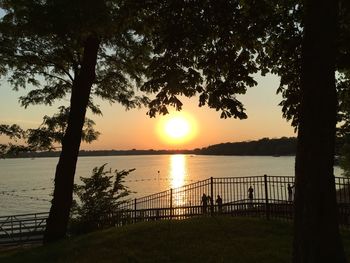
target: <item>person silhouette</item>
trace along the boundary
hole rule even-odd
[[[254,197],[254,193],[253,195],[254,192],[254,190],[251,185],[248,190],[248,197],[250,201],[252,201]]]
[[[292,186],[288,183],[287,187],[288,195],[288,201],[291,202],[293,201],[293,191],[294,185]]]
[[[250,186],[248,190],[249,205],[247,206],[250,208],[254,207],[253,206],[252,204],[254,196],[254,190],[252,186]]]
[[[218,212],[221,213],[222,213],[222,199],[220,195],[217,195],[216,204],[217,202],[218,208]]]
[[[205,214],[207,213],[208,199],[208,198],[204,192],[201,199],[202,209],[202,213]]]

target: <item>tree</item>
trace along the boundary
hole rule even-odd
[[[69,116],[69,108],[61,106],[58,113],[54,114],[52,117],[44,115],[42,124],[36,129],[32,129],[24,130],[19,126],[15,124],[11,125],[0,125],[0,134],[9,137],[12,143],[0,144],[0,157],[4,158],[12,156],[18,156],[19,153],[49,150],[56,150],[62,142],[67,125],[67,121]],[[85,119],[82,131],[81,140],[90,143],[98,138],[100,133],[94,130],[94,121],[86,117]]]
[[[342,147],[340,151],[340,157],[339,164],[343,171],[343,175],[350,177],[350,135],[348,134],[346,134],[343,138],[343,143]]]
[[[141,87],[141,91],[157,93],[156,98],[150,102],[148,115],[167,114],[167,104],[181,109],[182,104],[176,95],[193,96],[199,94],[201,107],[206,104],[221,112],[222,117],[246,118],[243,107],[234,94],[244,94],[247,86],[252,86],[256,84],[251,75],[259,70],[251,59],[256,53],[256,40],[248,37],[247,33],[257,35],[263,28],[265,24],[258,25],[242,12],[237,11],[237,15],[243,19],[241,23],[232,23],[232,29],[217,33],[217,28],[232,20],[229,12],[213,28],[208,20],[203,21],[201,13],[203,8],[208,15],[215,15],[215,9],[221,6],[214,3],[186,2],[166,1],[151,1],[137,4],[129,1],[76,1],[62,0],[30,1],[0,0],[0,7],[5,11],[5,15],[0,21],[0,73],[7,76],[14,89],[24,88],[28,86],[32,89],[26,96],[19,99],[23,106],[40,103],[50,105],[54,100],[63,98],[70,93],[70,108],[66,126],[62,140],[62,151],[56,168],[54,193],[45,235],[45,242],[55,241],[65,236],[72,200],[73,183],[78,153],[82,136],[82,131],[87,107],[94,113],[101,113],[99,109],[93,102],[92,97],[96,96],[111,102],[120,102],[129,109],[149,102],[146,97],[135,97],[134,86],[140,86],[145,76],[148,81]],[[185,10],[187,16],[183,20],[176,16],[183,11],[182,4],[195,8],[194,19],[187,20],[190,13]],[[188,34],[196,38],[187,43],[177,42],[178,38],[182,38]],[[238,46],[227,55],[226,45],[234,40]],[[206,34],[200,34],[202,30],[214,35],[215,43],[208,39]],[[198,34],[192,34],[190,26],[198,27]],[[185,57],[193,46],[195,54]],[[217,56],[223,56],[224,61],[217,60]],[[234,6],[237,10],[237,3],[226,3]],[[245,25],[251,25],[251,29],[247,31]],[[212,66],[216,66],[219,72],[214,71]],[[153,62],[146,68],[151,58]],[[231,62],[232,58],[236,62],[234,66]],[[161,26],[165,22],[166,30]],[[207,78],[202,78],[202,71]],[[256,10],[250,6],[249,11]]]
[[[5,16],[0,19],[0,52],[1,58],[0,73],[6,76],[9,82],[16,89],[28,87],[32,89],[27,96],[20,98],[21,104],[26,107],[31,104],[42,104],[51,105],[54,100],[63,98],[70,93],[69,113],[62,141],[62,151],[56,168],[54,193],[45,235],[45,242],[54,241],[65,236],[72,201],[73,181],[85,117],[86,109],[90,108],[94,113],[101,113],[98,107],[93,104],[92,96],[96,96],[111,102],[120,102],[128,108],[139,106],[148,101],[143,97],[136,97],[134,93],[134,85],[141,82],[141,74],[148,59],[147,47],[143,38],[139,36],[138,31],[140,27],[135,14],[136,8],[131,4],[126,8],[124,1],[70,1],[66,0],[28,1],[0,0],[0,6],[5,12]]]
[[[140,6],[111,1],[95,2],[42,1],[29,11],[21,6],[30,6],[34,3],[16,5],[17,1],[2,1],[5,10],[10,10],[1,27],[12,37],[3,37],[6,65],[16,71],[11,81],[18,86],[23,86],[23,79],[36,84],[27,72],[52,66],[52,56],[41,55],[43,50],[49,51],[61,62],[66,46],[73,45],[74,52],[68,52],[66,58],[79,57],[78,66],[67,59],[53,69],[61,76],[67,73],[66,65],[70,65],[71,71],[77,73],[72,79],[72,91],[70,116],[63,143],[62,154],[57,168],[55,194],[50,215],[47,240],[52,240],[64,236],[71,199],[71,191],[83,119],[89,101],[91,85],[95,84],[95,94],[118,101],[124,102],[125,96],[117,97],[115,93],[124,95],[117,85],[128,83],[128,77],[122,81],[118,78],[125,75],[115,73],[114,67],[128,65],[120,62],[125,59],[133,65],[134,47],[142,57],[129,75],[138,82],[142,80],[140,76],[144,72],[147,81],[141,87],[142,91],[158,93],[149,104],[149,115],[153,117],[157,113],[167,113],[167,106],[172,105],[179,109],[183,106],[178,95],[191,97],[199,94],[199,106],[207,105],[221,112],[221,117],[247,118],[243,105],[236,99],[236,94],[245,94],[247,87],[257,85],[252,75],[260,70],[264,74],[270,70],[282,76],[280,89],[292,103],[283,105],[285,110],[289,110],[299,126],[299,143],[296,161],[296,231],[294,253],[294,262],[313,262],[336,259],[340,262],[344,261],[341,243],[337,227],[335,194],[333,172],[333,162],[336,115],[335,69],[340,67],[339,58],[347,57],[348,48],[344,44],[349,29],[348,14],[341,7],[340,18],[341,23],[340,38],[335,38],[337,1],[327,0],[308,0],[302,3],[296,0],[256,1],[220,0],[180,1],[176,0],[160,1],[154,0]],[[45,65],[32,68],[18,58],[18,52],[28,60],[28,53],[22,51],[28,44],[28,38],[39,47],[35,57],[45,58]],[[117,55],[108,61],[110,54],[106,48],[117,47]],[[63,82],[60,89],[52,89],[44,97],[50,94],[62,94]],[[49,13],[45,20],[25,20]],[[48,27],[34,22],[47,20]],[[121,67],[121,73],[129,72],[130,67]],[[147,68],[143,67],[148,58],[152,59]],[[103,63],[98,67],[95,79],[95,64],[99,65],[99,60]],[[148,57],[148,48],[152,48],[152,56]],[[336,53],[335,43],[337,43],[340,52]],[[268,56],[272,51],[276,52],[274,56]],[[345,6],[349,1],[340,1]],[[325,240],[333,245],[326,246]],[[40,75],[48,77],[46,72]],[[112,91],[108,85],[115,87]],[[93,16],[89,10],[94,10]]]
[[[281,103],[284,117],[292,121],[292,125],[298,129],[298,147],[296,161],[296,202],[294,248],[294,262],[310,262],[327,261],[344,262],[345,258],[339,234],[337,222],[337,207],[335,196],[333,168],[335,129],[337,121],[341,126],[338,132],[338,136],[347,130],[348,116],[346,108],[346,94],[350,91],[349,79],[346,73],[350,67],[349,30],[350,26],[349,1],[306,1],[302,3],[293,3],[290,7],[280,10],[280,21],[279,30],[272,28],[268,49],[269,57],[265,63],[275,73],[281,76],[281,82],[278,92],[282,93],[284,99]],[[337,104],[336,92],[340,101],[339,106]],[[337,71],[337,82],[335,82],[335,71]],[[327,16],[327,20],[319,18]]]
[[[113,215],[118,209],[120,205],[126,202],[125,198],[131,193],[124,184],[124,180],[127,175],[136,169],[118,171],[116,170],[112,173],[111,169],[106,171],[105,170],[106,163],[100,167],[96,167],[93,169],[91,177],[79,177],[83,183],[82,185],[74,185],[74,192],[79,199],[78,202],[74,202],[72,209],[71,220],[76,231],[80,233],[84,233],[107,227],[114,226],[116,218]]]
[[[272,23],[269,29],[269,39],[265,44],[267,56],[261,60],[262,65],[281,77],[279,91],[284,99],[281,103],[283,114],[298,131],[298,147],[296,161],[296,201],[294,249],[294,262],[307,262],[330,261],[344,262],[344,255],[337,224],[337,205],[335,201],[335,195],[333,169],[335,126],[337,121],[342,126],[339,131],[346,129],[348,115],[344,107],[346,101],[344,96],[350,89],[347,72],[350,68],[349,53],[349,36],[350,31],[349,2],[340,0],[338,8],[337,1],[280,1],[280,5],[275,7],[275,17],[278,23]],[[341,104],[337,107],[336,92]],[[320,16],[325,17],[329,20],[320,21]],[[335,71],[337,71],[337,82],[335,86]]]
[[[157,92],[156,97],[149,104],[151,117],[158,112],[167,113],[167,105],[173,105],[180,111],[183,105],[177,96],[182,95],[189,97],[199,95],[199,106],[207,105],[221,112],[221,118],[236,118],[243,119],[247,118],[243,104],[237,99],[236,95],[245,93],[248,88],[257,84],[252,75],[259,70],[258,62],[263,52],[262,44],[266,39],[266,28],[270,22],[260,15],[261,11],[269,13],[272,6],[263,1],[245,1],[242,6],[240,1],[176,1],[172,0],[164,1],[153,0],[147,7],[148,13],[145,22],[150,27],[147,36],[152,42],[154,56],[147,70],[147,81],[140,90]]]
[[[173,78],[178,86],[189,81],[186,73],[197,73],[204,78],[204,86],[199,85],[198,90],[204,89],[209,94],[215,94],[215,98],[209,99],[208,103],[214,105],[224,105],[226,95],[240,90],[244,92],[249,82],[238,82],[243,77],[249,78],[251,73],[261,70],[263,74],[269,70],[281,76],[280,90],[286,99],[282,103],[284,115],[292,120],[292,124],[298,127],[298,147],[296,161],[296,200],[294,252],[293,262],[346,262],[338,228],[333,169],[335,130],[337,115],[337,107],[335,81],[335,70],[342,70],[349,67],[349,47],[348,43],[349,23],[348,1],[341,1],[339,19],[337,15],[338,1],[327,0],[319,1],[206,1],[177,1],[160,4],[162,11],[167,19],[160,22],[161,32],[177,32],[173,34],[158,37],[155,46],[159,48],[159,59],[170,63],[176,67],[163,68],[163,63],[153,64],[155,75],[164,76],[168,68],[177,73]],[[163,93],[153,104],[160,107],[162,99],[168,99]],[[168,94],[176,93],[176,89],[169,88]],[[338,21],[340,25],[339,36],[336,35]],[[166,78],[152,78],[161,83]],[[245,58],[244,63],[239,59],[242,54]],[[223,113],[223,118],[231,115]],[[205,94],[201,99],[206,102]]]
[[[336,127],[337,105],[335,81],[337,16],[338,2],[333,0],[316,1],[310,0],[305,2],[304,9],[304,33],[302,46],[300,88],[301,95],[298,132],[298,140],[296,160],[295,223],[294,239],[293,262],[346,262],[345,256],[338,228],[334,175],[333,171]]]
[[[338,91],[340,102],[339,108],[340,114],[339,118],[342,122],[342,125],[338,128],[337,132],[337,136],[339,139],[341,145],[339,151],[340,156],[339,157],[339,163],[344,172],[343,174],[346,176],[350,176],[350,70],[342,74],[344,75],[342,77],[338,83]]]

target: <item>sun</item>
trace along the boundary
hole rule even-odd
[[[193,139],[196,135],[197,131],[197,127],[196,122],[188,113],[182,112],[174,112],[162,117],[159,122],[157,128],[159,136],[167,145],[172,144],[177,145],[181,144],[183,145],[187,143]]]
[[[188,135],[190,131],[190,127],[189,123],[185,118],[181,117],[174,117],[170,119],[165,123],[165,132],[170,138],[177,139],[182,138]]]

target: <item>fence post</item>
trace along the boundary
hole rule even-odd
[[[211,215],[212,217],[214,213],[214,206],[213,202],[214,204],[213,188],[213,177],[210,177],[210,201],[209,199],[210,203]]]
[[[173,197],[172,199],[173,195],[173,190],[171,187],[170,192],[170,219],[172,219],[173,213]]]
[[[268,187],[267,176],[265,173],[264,177],[265,193],[265,201],[266,217],[269,221],[270,217],[269,201],[268,194]]]
[[[136,213],[137,207],[137,200],[135,197],[134,202],[134,223],[136,223],[136,215],[137,211]]]
[[[20,238],[20,242],[22,242],[22,221],[19,221],[19,228]]]

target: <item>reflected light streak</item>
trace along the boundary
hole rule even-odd
[[[170,170],[171,184],[171,188],[177,188],[182,186],[185,184],[186,170],[187,170],[186,163],[186,159],[185,155],[172,155],[170,158]],[[177,191],[173,192],[173,201],[175,206],[179,206],[185,204],[185,196],[181,193],[177,193]]]

